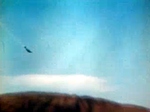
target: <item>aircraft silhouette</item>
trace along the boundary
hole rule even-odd
[[[28,53],[32,53],[31,49],[30,51],[25,45],[24,47],[25,49]]]

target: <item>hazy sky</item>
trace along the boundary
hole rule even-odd
[[[150,107],[150,83],[149,85],[150,77],[150,41],[149,37],[150,33],[150,0],[0,0],[0,51],[1,49],[0,64],[1,80],[3,83],[1,93],[27,90],[31,90],[54,91],[81,94],[86,94],[105,98],[116,101],[128,103],[132,103],[145,106]],[[34,52],[30,54],[25,51],[24,46],[26,46]]]

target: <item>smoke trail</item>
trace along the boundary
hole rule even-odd
[[[12,34],[14,33],[11,33],[11,32],[4,24],[0,23],[0,25],[6,33],[7,33],[9,38],[15,42],[16,42],[22,46],[22,47],[25,46],[22,42],[22,41],[17,38]]]
[[[3,50],[1,51],[5,53],[5,45],[3,41],[1,39],[0,43],[1,41],[2,48],[1,49]],[[1,52],[0,51],[0,53],[1,53]]]

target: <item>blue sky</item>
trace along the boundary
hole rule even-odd
[[[17,78],[17,81],[23,81],[17,77],[21,76],[27,80],[31,78],[23,76],[28,76],[37,77],[41,76],[43,80],[40,82],[43,82],[45,74],[49,77],[57,75],[67,77],[65,80],[70,84],[68,77],[71,75],[77,77],[82,76],[89,81],[89,86],[92,91],[93,86],[90,86],[93,82],[86,77],[91,76],[93,77],[91,79],[98,82],[92,84],[101,84],[101,79],[105,80],[108,84],[107,90],[109,89],[112,91],[102,91],[102,93],[96,88],[99,94],[94,90],[90,94],[90,95],[107,98],[117,101],[137,104],[149,107],[150,99],[148,99],[150,92],[149,82],[150,78],[150,73],[149,69],[150,65],[150,60],[149,29],[150,31],[149,20],[150,2],[147,0],[111,0],[113,1],[105,0],[28,0],[2,0],[1,5],[0,12],[2,12],[0,16],[0,30],[1,32],[0,37],[1,41],[0,45],[2,57],[0,57],[1,69],[4,85],[2,92],[8,92],[19,91],[21,87],[27,90],[42,90],[35,87],[36,86],[29,87],[29,85],[21,85],[21,82],[17,85],[11,86],[9,77]],[[28,54],[23,47],[24,46],[30,48],[33,52],[32,54]],[[77,94],[81,93],[86,94],[87,92],[79,90],[74,92]],[[63,84],[60,79],[58,82],[58,86],[62,86]],[[49,91],[49,89],[45,87],[44,91]],[[70,87],[66,86],[65,90],[70,89]],[[54,89],[50,90],[55,92],[55,88]],[[83,74],[77,76],[75,74]],[[57,76],[53,79],[57,80]],[[34,80],[30,82],[34,83]],[[52,83],[48,84],[52,86]],[[73,84],[75,84],[76,80]]]

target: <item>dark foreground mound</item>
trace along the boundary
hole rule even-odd
[[[113,102],[103,99],[89,97],[85,96],[81,97],[73,95],[69,95],[52,93],[31,92],[30,92],[25,92],[27,93],[16,93],[6,94],[0,95],[0,112],[150,112],[149,110],[143,107],[127,105],[123,105],[118,103]]]

